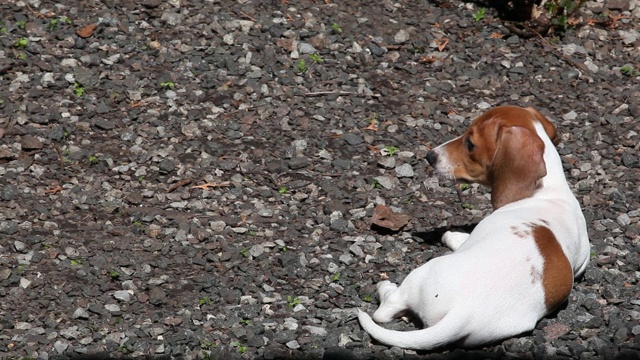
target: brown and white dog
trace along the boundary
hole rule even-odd
[[[571,292],[574,278],[583,273],[588,263],[590,248],[585,221],[579,204],[566,181],[560,157],[554,146],[557,141],[556,129],[541,113],[532,108],[505,106],[492,109],[475,119],[463,135],[432,150],[426,158],[440,174],[459,181],[479,183],[490,187],[494,212],[479,223],[471,233],[446,232],[441,240],[455,252],[434,259],[411,272],[399,287],[388,281],[378,283],[378,292],[381,304],[372,318],[360,310],[358,316],[362,326],[373,338],[387,345],[419,350],[429,350],[449,344],[472,347],[514,336],[533,329],[539,320],[562,304]],[[392,331],[375,324],[388,322],[406,312],[410,312],[419,317],[427,328],[413,331]]]

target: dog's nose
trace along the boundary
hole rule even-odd
[[[435,166],[438,160],[438,154],[434,151],[433,150],[428,152],[426,158],[428,162],[431,166]]]

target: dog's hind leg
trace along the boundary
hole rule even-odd
[[[408,309],[407,308],[399,293],[398,287],[396,284],[389,281],[383,281],[377,284],[378,293],[381,304],[374,314],[373,319],[378,323],[385,323],[390,321]]]
[[[468,238],[470,234],[466,233],[460,232],[447,231],[442,237],[442,242],[453,251],[457,250]]]

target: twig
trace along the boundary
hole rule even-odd
[[[179,181],[168,188],[167,192],[170,193],[183,186],[191,184],[194,181],[191,179],[187,179]]]
[[[208,182],[204,184],[200,185],[195,185],[190,187],[190,189],[194,189],[196,188],[204,190],[209,190],[209,188],[222,187],[226,187],[231,186],[231,183],[228,181],[224,181],[226,182],[214,183],[210,183]]]
[[[61,166],[61,170],[65,170],[64,162],[64,158],[61,151],[58,147],[54,145],[54,149],[55,149],[59,157],[60,164]]]
[[[377,94],[360,94],[355,92],[335,91],[321,91],[317,92],[310,92],[303,94],[306,96],[311,96],[309,97],[317,96],[330,95],[332,94],[345,95],[365,96],[380,97],[383,95]]]
[[[46,19],[55,16],[55,13],[51,12],[50,12],[47,14],[40,13],[33,10],[29,4],[26,4],[29,11],[33,13],[37,18]]]
[[[240,14],[241,15],[252,21],[257,22],[256,18],[253,17],[249,15],[244,12],[241,11]]]

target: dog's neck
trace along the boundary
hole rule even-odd
[[[556,148],[540,123],[535,123],[534,125],[538,135],[544,142],[545,148],[543,157],[546,165],[547,173],[541,180],[538,191],[537,190],[533,197],[542,197],[546,198],[553,197],[557,197],[563,194],[573,197],[571,190],[569,187],[565,176],[561,158]]]

